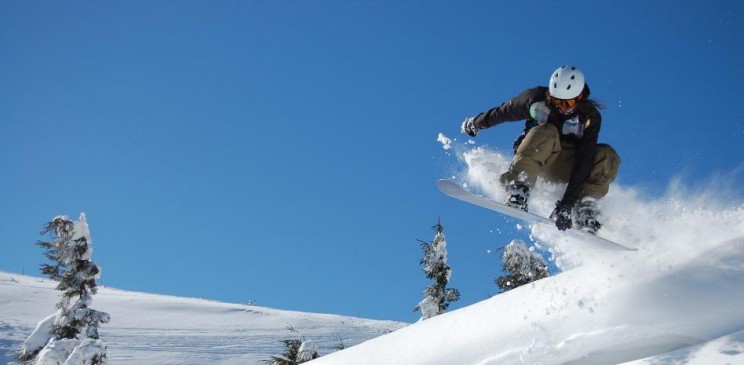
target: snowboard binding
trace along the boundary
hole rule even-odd
[[[525,212],[528,212],[529,187],[522,185],[509,185],[506,189],[507,193],[505,199],[504,204],[511,207],[519,209]]]
[[[575,222],[578,228],[588,232],[594,234],[600,229],[602,225],[598,220],[600,213],[596,203],[596,199],[589,196],[582,198],[575,208]]]

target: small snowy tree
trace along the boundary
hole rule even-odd
[[[414,307],[414,311],[421,311],[422,315],[420,322],[445,312],[451,302],[459,300],[460,294],[457,289],[450,288],[446,288],[451,275],[451,269],[447,264],[447,259],[446,240],[442,226],[439,222],[432,228],[436,232],[433,242],[428,242],[420,241],[424,256],[420,261],[427,278],[435,280],[435,283],[428,287],[424,291],[424,299]]]
[[[312,341],[308,340],[289,324],[287,328],[290,332],[296,334],[297,338],[286,339],[281,341],[284,345],[285,349],[283,354],[279,356],[273,356],[269,359],[263,361],[268,365],[297,365],[320,357],[316,346]]]
[[[57,289],[62,291],[62,299],[57,305],[57,313],[43,320],[18,352],[18,359],[26,364],[34,363],[39,365],[54,364],[83,364],[87,365],[104,364],[107,356],[106,348],[99,338],[98,327],[100,323],[107,323],[110,318],[108,314],[90,308],[92,297],[97,291],[96,278],[99,273],[99,268],[91,259],[92,253],[91,238],[85,214],[81,213],[79,221],[73,222],[66,216],[58,216],[46,225],[41,234],[51,236],[52,240],[37,242],[46,251],[45,255],[52,263],[42,265],[41,272],[58,282]]]
[[[523,240],[514,240],[504,248],[503,257],[503,270],[506,274],[495,279],[495,283],[500,287],[502,293],[520,286],[550,276],[548,267],[544,259],[541,255],[530,250]]]

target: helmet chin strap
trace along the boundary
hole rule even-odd
[[[566,110],[565,111],[558,107],[559,108],[557,108],[560,113],[564,115],[569,115],[573,114],[576,110],[576,105],[573,106]]]

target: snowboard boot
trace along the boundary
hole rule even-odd
[[[596,203],[596,199],[592,197],[587,196],[582,198],[575,208],[575,218],[578,228],[594,234],[600,229],[602,225],[598,220],[600,213]]]
[[[506,195],[504,203],[505,205],[522,210],[526,212],[528,211],[529,187],[522,185],[518,185],[512,184],[506,187]]]

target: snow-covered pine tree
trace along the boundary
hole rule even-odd
[[[296,334],[296,338],[285,339],[281,341],[284,345],[285,349],[283,354],[279,356],[273,356],[269,359],[263,361],[268,365],[298,365],[320,357],[316,346],[312,341],[308,340],[289,324],[287,328],[290,332]]]
[[[503,270],[506,274],[501,276],[494,280],[501,290],[502,293],[520,286],[550,276],[548,266],[541,255],[529,249],[523,240],[513,240],[504,248],[503,257]]]
[[[450,288],[446,288],[450,278],[452,269],[447,265],[447,259],[446,240],[443,227],[439,221],[432,229],[436,232],[433,242],[427,242],[421,241],[421,246],[424,256],[420,261],[427,278],[435,280],[435,283],[431,285],[424,290],[424,299],[414,307],[414,311],[421,311],[422,315],[420,322],[445,312],[451,302],[459,300],[460,294],[457,289]]]
[[[45,226],[42,235],[50,235],[52,239],[48,241],[41,241],[36,243],[47,251],[45,255],[52,263],[42,265],[41,271],[52,279],[59,282],[57,289],[62,291],[62,299],[57,305],[57,312],[41,321],[35,330],[18,353],[18,359],[25,364],[34,363],[40,365],[69,363],[90,365],[105,364],[107,356],[106,347],[99,338],[98,329],[100,323],[107,323],[110,318],[108,314],[90,308],[92,297],[97,291],[96,278],[99,273],[99,268],[91,259],[92,253],[91,238],[85,214],[81,213],[79,221],[73,222],[66,216],[57,216]]]

